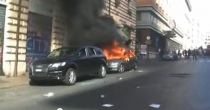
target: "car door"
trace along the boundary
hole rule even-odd
[[[87,74],[87,71],[89,71],[89,68],[87,66],[89,62],[88,59],[88,55],[86,49],[87,48],[81,48],[78,52],[79,56],[78,61],[77,59],[76,63],[78,67],[77,66],[77,71],[79,76],[83,76]]]
[[[90,62],[88,66],[89,66],[90,72],[91,73],[96,73],[98,70],[98,66],[97,55],[95,51],[93,50],[95,49],[90,47],[87,49],[88,51],[89,62]]]
[[[127,55],[128,59],[129,60],[125,61],[125,69],[130,69],[132,66],[132,60],[129,54],[129,50],[126,51],[128,52]]]

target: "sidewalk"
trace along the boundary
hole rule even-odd
[[[14,87],[25,85],[27,85],[29,81],[28,77],[26,76],[14,77],[10,77],[0,76],[0,89],[4,89]]]

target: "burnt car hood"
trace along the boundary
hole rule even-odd
[[[71,58],[67,57],[69,58],[63,57],[65,58],[61,58],[55,57],[57,58],[47,58],[39,60],[34,61],[33,64],[49,64],[61,62],[64,62],[68,60],[69,62],[69,60],[73,60],[76,58]]]
[[[122,59],[114,59],[106,61],[109,63],[116,62],[126,62]],[[139,59],[136,57],[131,57],[130,59],[135,60]]]
[[[109,63],[116,62],[124,62],[124,60],[120,59],[114,59],[106,61]]]

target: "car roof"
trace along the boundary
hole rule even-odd
[[[66,46],[62,46],[64,47],[61,47],[54,50],[60,49],[64,49],[67,48],[65,49],[73,48],[77,49],[86,48],[93,48],[101,50],[101,49],[95,46],[68,46],[70,47]]]

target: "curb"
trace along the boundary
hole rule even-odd
[[[15,85],[4,87],[0,87],[0,90],[8,89],[16,87],[18,87],[23,86],[28,84],[21,84],[19,85]]]

